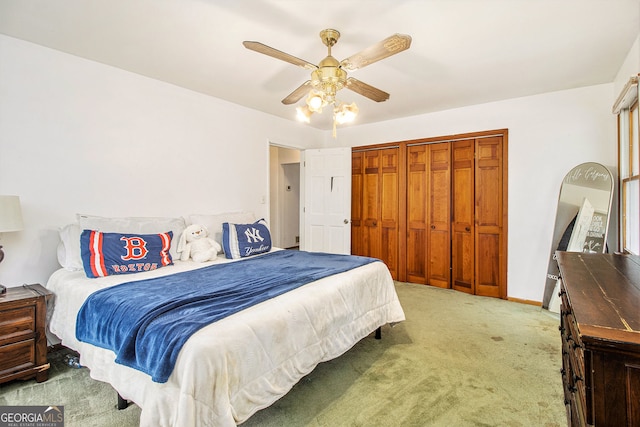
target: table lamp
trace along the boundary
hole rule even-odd
[[[0,195],[0,233],[18,231],[23,229],[23,224],[19,196],[4,195]],[[4,253],[0,244],[0,263],[4,258]],[[0,293],[4,293],[6,289],[0,284]]]

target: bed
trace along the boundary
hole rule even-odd
[[[259,255],[236,259],[227,259],[223,255],[211,262],[176,261],[165,267],[127,274],[88,278],[86,272],[78,268],[75,241],[79,229],[134,229],[139,232],[173,229],[172,235],[178,235],[184,227],[185,219],[171,219],[171,224],[158,219],[132,219],[116,224],[110,219],[78,216],[78,223],[61,230],[62,248],[59,252],[62,268],[53,273],[46,286],[55,294],[55,302],[49,316],[49,330],[58,337],[63,345],[79,352],[81,365],[88,367],[92,378],[109,383],[122,398],[135,402],[141,409],[140,426],[234,426],[245,421],[257,411],[270,405],[285,394],[304,376],[311,372],[317,364],[338,357],[381,326],[403,321],[405,317],[396,294],[393,281],[386,266],[380,261],[368,262],[354,268],[299,285],[288,291],[231,314],[198,329],[184,342],[165,382],[154,380],[152,376],[132,367],[117,363],[114,351],[79,340],[76,335],[77,320],[85,302],[103,290],[144,283],[159,277],[175,277],[196,271],[215,270],[233,264],[245,269],[257,260],[291,252],[272,248]],[[190,216],[191,222],[209,223],[214,235],[219,238],[221,222],[246,220],[250,218],[224,214],[213,216]]]

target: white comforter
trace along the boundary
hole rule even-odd
[[[404,320],[404,314],[397,297],[389,271],[383,263],[377,262],[314,282],[216,322],[200,330],[189,339],[180,352],[173,372],[166,383],[155,383],[145,373],[114,363],[115,353],[75,340],[76,315],[84,301],[92,292],[119,283],[163,275],[210,265],[178,261],[175,265],[150,272],[88,280],[82,271],[57,270],[46,285],[55,295],[55,305],[49,324],[50,331],[61,339],[62,344],[79,352],[81,365],[89,367],[92,378],[110,383],[123,398],[130,400],[142,407],[140,426],[234,426],[246,420],[255,412],[270,405],[285,394],[305,375],[311,372],[317,364],[341,355],[379,326]],[[213,262],[229,262],[219,259]]]

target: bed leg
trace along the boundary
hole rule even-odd
[[[375,332],[375,339],[380,340],[381,338],[381,327],[378,327]]]
[[[120,394],[118,392],[117,394],[117,409],[120,410],[126,409],[128,406],[128,402],[126,399],[122,398]]]

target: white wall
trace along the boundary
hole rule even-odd
[[[114,216],[128,215],[169,216],[248,209],[268,218],[267,206],[260,201],[269,195],[268,142],[290,147],[355,146],[503,128],[509,128],[508,297],[541,301],[561,179],[569,169],[582,162],[595,161],[616,168],[616,125],[611,109],[622,76],[630,70],[640,71],[637,42],[614,83],[474,106],[369,125],[339,127],[336,141],[329,131],[323,132],[134,74],[0,35],[0,193],[21,195],[26,230],[0,236],[7,255],[0,267],[0,282],[13,287],[24,282],[43,282],[57,266],[54,250],[57,240],[56,228],[74,220],[75,212]]]
[[[640,36],[638,36],[630,50],[625,60],[619,70],[614,81],[616,95],[620,93],[631,76],[637,76],[640,71]]]
[[[214,213],[232,210],[250,210],[268,219],[268,141],[302,148],[320,144],[323,135],[320,131],[168,84],[19,40],[0,35],[0,194],[15,194],[21,197],[26,230],[0,235],[7,256],[0,266],[0,282],[8,286],[44,281],[58,266],[55,254],[58,227],[73,221],[77,212],[109,216],[179,216],[194,213]]]
[[[542,301],[559,192],[563,177],[574,166],[587,161],[595,161],[614,169],[617,163],[616,134],[615,118],[611,112],[614,96],[613,83],[467,107],[369,125],[340,128],[334,145],[355,146],[407,140],[505,128],[509,130],[508,147],[508,296],[525,300]]]

